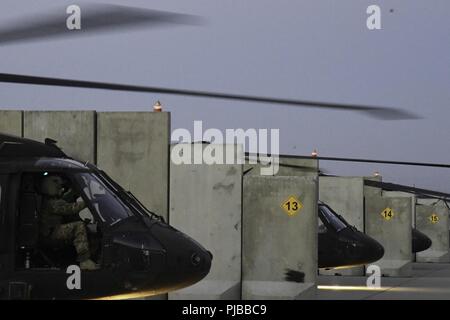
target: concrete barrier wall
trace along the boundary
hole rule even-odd
[[[13,135],[21,137],[22,135],[22,115],[23,115],[22,111],[15,111],[11,110],[13,111],[0,111],[0,133]]]
[[[436,262],[441,263],[446,262],[450,262],[449,247],[449,212],[447,207],[442,201],[434,199],[418,199],[416,209],[416,229],[428,236],[432,241],[432,246],[427,250],[416,253],[416,260],[419,262]]]
[[[278,176],[305,176],[318,177],[318,160],[312,159],[300,159],[288,157],[280,156],[278,160],[279,164],[278,172],[273,175]],[[261,168],[267,168],[269,165],[259,163],[255,164],[249,163],[251,161],[246,161],[244,168],[244,172],[247,172],[246,175],[253,175],[257,176],[261,175]]]
[[[98,153],[97,160],[98,165],[127,190],[132,191],[139,200],[150,210],[168,219],[168,201],[169,161],[170,121],[170,114],[164,112],[160,113],[144,112],[99,112],[97,116],[97,149]]]
[[[368,186],[364,186],[364,196],[366,197],[370,197],[372,196],[377,197],[377,196],[381,197],[382,195],[382,189],[380,188]],[[366,177],[363,179],[373,181],[382,182],[382,177],[380,176],[375,177],[371,176],[370,177]]]
[[[319,199],[327,204],[335,211],[346,219],[348,223],[356,227],[359,231],[364,232],[364,177],[341,177],[321,176],[319,179]],[[320,270],[320,274],[328,275],[332,275],[336,274],[352,276],[361,276],[365,274],[363,266],[353,268],[334,270]]]
[[[170,223],[176,228],[188,234],[211,251],[213,255],[212,266],[210,272],[206,278],[193,286],[169,294],[169,299],[223,299],[232,300],[241,298],[241,244],[242,194],[242,164],[183,164],[177,165],[171,162],[170,177]],[[239,145],[236,152],[236,145],[214,145],[192,144],[195,153],[200,153],[206,148],[220,148],[224,153],[233,152],[242,154],[242,146]]]
[[[24,137],[43,142],[47,137],[58,141],[57,145],[68,155],[78,160],[84,161],[95,162],[95,111],[24,111]]]
[[[289,299],[314,298],[316,291],[317,265],[317,206],[318,194],[317,179],[313,177],[244,176],[243,215],[243,278],[242,299]],[[288,215],[282,206],[291,196],[299,200],[303,207],[298,213],[293,216]],[[286,270],[292,270],[291,276],[299,282],[286,281]]]
[[[386,276],[411,276],[412,248],[412,231],[411,227],[412,219],[412,202],[410,197],[393,197],[366,196],[365,201],[365,228],[366,234],[372,237],[381,243],[385,250],[384,258],[374,263],[381,268],[381,273]],[[391,218],[386,219],[384,211],[389,212],[389,208],[393,214]]]
[[[300,159],[280,156],[279,162],[280,164],[278,173],[275,175],[280,176],[306,176],[317,177],[318,173],[319,165],[318,160],[312,159]]]

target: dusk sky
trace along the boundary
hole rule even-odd
[[[0,84],[1,108],[35,110],[150,110],[156,100],[161,100],[166,110],[172,112],[172,129],[181,128],[192,130],[194,120],[203,120],[203,128],[257,128],[280,128],[280,153],[308,155],[316,148],[321,156],[335,156],[407,161],[450,163],[450,2],[446,0],[423,1],[301,0],[157,0],[104,1],[98,2],[125,5],[196,15],[206,19],[202,25],[179,25],[168,28],[149,28],[74,38],[70,36],[60,39],[0,45],[0,72],[199,90],[204,90],[285,98],[395,107],[413,112],[424,118],[417,120],[385,121],[369,118],[360,113],[343,111],[328,111],[272,105],[160,95],[18,85]],[[401,183],[450,192],[450,169],[327,163],[320,163],[329,173],[348,175],[369,175],[374,171],[380,171],[385,181]],[[90,3],[95,1],[2,0],[0,6],[0,30],[24,17],[60,11],[64,23],[65,19],[64,5]],[[380,5],[382,29],[370,31],[366,26],[366,8],[372,4]]]

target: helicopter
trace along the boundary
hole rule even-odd
[[[342,216],[338,214],[329,206],[326,203],[319,201],[318,206],[318,215],[319,219],[318,234],[318,268],[349,268],[372,263],[382,258],[384,254],[384,248],[378,241],[361,232],[355,227],[349,224]]]
[[[82,299],[141,293],[153,294],[164,293],[188,286],[201,280],[209,273],[213,255],[194,240],[167,224],[163,218],[145,208],[131,193],[126,191],[105,173],[92,164],[78,161],[69,157],[57,147],[54,140],[47,139],[45,143],[7,135],[0,135],[0,189],[2,193],[0,212],[0,299]],[[52,174],[63,176],[77,191],[87,205],[86,212],[80,212],[79,221],[83,213],[91,242],[99,244],[94,257],[101,267],[97,270],[81,272],[81,289],[69,289],[67,285],[67,267],[76,263],[72,246],[59,247],[49,246],[39,233],[42,196],[39,186],[43,178]]]
[[[211,266],[212,254],[194,240],[168,225],[162,218],[147,210],[131,193],[126,191],[95,165],[71,159],[58,148],[54,140],[48,139],[44,143],[0,134],[0,185],[5,195],[1,199],[0,218],[0,298],[18,299],[23,298],[52,299],[91,298],[143,292],[159,294],[191,285],[206,276]],[[66,182],[75,188],[88,206],[89,212],[80,218],[87,224],[90,238],[97,247],[93,258],[100,266],[99,270],[82,272],[81,290],[67,290],[67,263],[74,263],[74,253],[40,245],[39,232],[39,204],[41,197],[38,185],[44,176],[55,173],[63,176]],[[226,100],[294,107],[359,112],[367,116],[383,120],[418,119],[416,115],[399,108],[268,97],[139,85],[134,85],[8,73],[0,73],[0,82],[4,83],[117,91],[175,95],[188,97]],[[34,20],[28,18],[6,28],[0,28],[0,44],[5,45],[67,36],[74,37],[96,32],[146,25],[155,26],[166,24],[198,24],[198,17],[123,6],[101,5],[83,17],[83,29],[78,32],[69,32],[60,16],[45,16]],[[103,213],[103,208],[111,208],[111,214]]]
[[[331,258],[335,253],[333,248],[336,244],[336,240],[330,240],[328,237],[332,238],[335,233],[345,229],[344,225],[350,227],[343,217],[334,212],[331,208],[322,202],[319,206],[319,267],[328,268],[345,268],[347,263],[345,259],[345,253],[335,259],[341,259],[341,262],[330,262]],[[450,198],[450,194],[431,190],[391,183],[369,180],[364,180],[364,185],[374,187],[380,188],[387,191],[400,191],[416,195],[416,196],[426,198],[432,198],[444,201],[445,205],[450,209],[447,202]],[[357,162],[360,163],[376,163],[398,165],[419,166],[445,168],[450,168],[449,164],[431,163],[407,162],[383,160],[362,159],[329,157],[320,157],[283,155],[283,157],[292,157],[300,159],[316,159],[326,161]],[[432,240],[425,234],[413,227],[412,230],[412,253],[416,253],[424,251],[428,249],[432,246]],[[312,170],[308,167],[292,165],[280,164],[280,166],[298,167],[304,170]],[[319,175],[330,176],[319,170],[311,169],[318,172]],[[354,227],[352,227],[355,232],[360,232]],[[327,208],[325,211],[321,208]],[[327,219],[327,216],[332,217]]]
[[[379,242],[360,231],[355,227],[351,225],[340,215],[336,213],[333,209],[323,202],[319,202],[319,210],[318,214],[319,218],[318,239],[319,239],[318,252],[318,267],[328,269],[339,269],[355,267],[371,263],[381,259],[384,254],[384,248]],[[412,253],[416,253],[424,251],[431,247],[432,241],[429,237],[415,228],[412,228]]]
[[[381,259],[384,254],[384,248],[378,241],[360,231],[354,226],[350,225],[343,216],[335,212],[329,205],[319,199],[318,206],[318,268],[329,269],[343,269],[366,265]],[[426,235],[415,228],[412,228],[412,253],[424,251],[431,247],[432,243],[431,239]],[[398,185],[392,186],[393,184],[369,180],[365,180],[365,185],[382,188],[391,191],[404,191],[412,193],[413,188]],[[320,169],[302,165],[290,164],[281,162],[277,164],[281,167],[296,168],[308,172],[314,172],[322,176],[331,176]],[[301,277],[295,270],[289,270],[286,274],[287,281],[297,281]],[[317,159],[317,156],[279,155],[283,158]],[[421,191],[420,195],[431,194],[432,198],[437,192],[421,189],[416,189]],[[358,160],[360,159],[351,159],[331,158],[327,157],[326,160],[345,161]],[[246,153],[246,160],[255,159],[255,154],[250,153]],[[243,173],[245,174],[253,170],[252,166]],[[438,193],[441,197],[447,194]],[[376,160],[372,161],[367,162],[382,162]]]

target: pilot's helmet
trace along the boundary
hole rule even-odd
[[[63,180],[60,176],[56,175],[52,175],[45,177],[42,181],[41,188],[41,192],[44,194],[51,196],[58,196],[62,195],[63,191],[63,186],[64,182]]]

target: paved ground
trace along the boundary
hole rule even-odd
[[[443,300],[450,299],[450,264],[424,263],[413,263],[413,276],[408,278],[392,277],[385,277],[381,278],[381,289],[369,289],[366,285],[367,277],[333,276],[319,276],[318,281],[318,288],[317,299],[321,300],[332,299],[347,299],[358,300],[367,299],[371,300],[376,299],[383,299],[387,300],[398,299]]]

